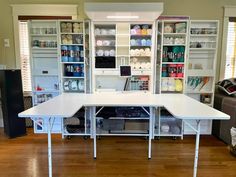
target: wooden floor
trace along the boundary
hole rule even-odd
[[[195,136],[185,136],[183,140],[173,140],[169,138],[161,138],[161,140],[154,140],[152,144],[153,146],[153,152],[151,161],[147,159],[147,140],[140,137],[103,137],[98,142],[98,156],[97,161],[93,159],[93,148],[92,139],[85,140],[81,137],[74,137],[69,140],[62,140],[60,135],[53,135],[53,177],[192,177],[193,167]],[[0,177],[48,177],[47,154],[47,135],[34,135],[30,129],[27,136],[14,139],[9,139],[3,134],[3,130],[0,128]],[[226,145],[212,136],[202,136],[200,146],[200,155],[199,160],[198,177],[236,177],[236,158],[230,155]]]

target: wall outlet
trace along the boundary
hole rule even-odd
[[[4,39],[4,47],[10,47],[10,43],[9,39]]]

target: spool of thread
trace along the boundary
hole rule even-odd
[[[68,55],[68,60],[69,62],[73,62],[74,60],[74,51],[73,46],[68,46],[69,56]]]
[[[61,49],[61,54],[62,62],[68,62],[68,52],[67,54],[68,50],[67,46],[62,46]]]

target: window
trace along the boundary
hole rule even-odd
[[[224,78],[227,78],[236,77],[236,18],[230,17],[229,20],[228,26],[227,41],[226,52],[226,56],[225,73]]]
[[[26,94],[26,92],[31,92],[32,90],[31,74],[30,59],[29,39],[28,26],[27,20],[46,20],[65,19],[72,19],[72,17],[70,16],[20,16],[18,17],[19,23],[19,32],[20,50],[20,61],[22,77],[23,90]]]
[[[28,32],[27,22],[25,21],[32,19],[45,19],[44,16],[51,17],[53,17],[53,19],[77,19],[77,15],[78,9],[77,5],[69,4],[70,5],[60,4],[23,4],[25,5],[19,4],[13,4],[15,5],[11,5],[12,9],[12,14],[13,18],[15,45],[16,62],[16,66],[17,68],[21,68],[23,73],[22,72],[23,88],[23,92],[32,91],[31,84],[29,56],[29,49]],[[24,16],[24,19],[19,18]],[[32,18],[27,18],[29,16]],[[52,18],[48,18],[46,19],[50,19]]]
[[[23,21],[19,21],[19,29],[20,47],[20,55],[21,69],[22,77],[23,91],[26,92],[30,92],[32,91],[31,82],[30,65],[29,47],[29,41],[28,30],[28,26],[27,22]]]

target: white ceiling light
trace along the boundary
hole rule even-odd
[[[108,19],[113,19],[111,18],[116,19],[139,19],[139,16],[107,16]]]

